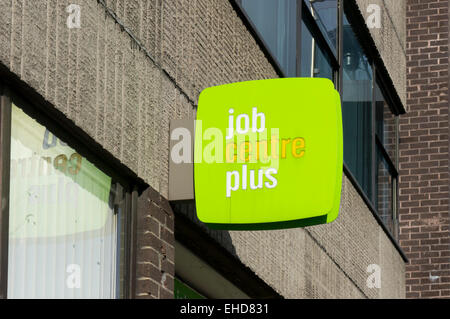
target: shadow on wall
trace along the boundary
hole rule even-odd
[[[210,237],[216,241],[218,245],[222,246],[224,248],[230,253],[237,258],[238,257],[230,235],[228,230],[214,230],[209,228],[203,223],[198,219],[194,200],[190,200],[188,201],[174,201],[170,203],[170,204],[175,215],[177,217],[181,215],[184,216],[196,226],[195,228],[199,228]],[[188,246],[195,245],[195,242],[191,242]],[[175,232],[175,236],[177,239],[177,232]]]

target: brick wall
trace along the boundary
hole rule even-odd
[[[174,216],[167,200],[149,187],[139,198],[138,203],[137,231],[136,284],[136,298],[149,298],[162,299],[173,298],[175,266],[174,247],[175,242],[174,235]]]
[[[406,294],[408,298],[450,298],[450,285],[449,198],[448,135],[449,131],[448,104],[448,17],[449,0],[407,0],[407,114],[401,118],[400,127],[400,243],[410,260],[406,270]]]

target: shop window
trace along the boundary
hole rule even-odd
[[[344,162],[347,166],[363,190],[366,194],[368,198],[372,198],[372,148],[373,144],[372,125],[372,101],[373,97],[372,90],[373,80],[372,67],[362,49],[349,23],[345,19],[343,34],[343,49],[344,53],[343,62],[343,86],[342,107],[344,146]]]
[[[377,208],[378,213],[381,219],[391,234],[394,234],[394,223],[392,202],[393,196],[393,179],[389,169],[389,167],[385,159],[381,153],[377,151],[376,189],[377,188],[376,196],[375,200]]]

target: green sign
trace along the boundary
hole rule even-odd
[[[195,198],[198,218],[213,228],[245,230],[288,228],[328,223],[337,218],[339,209],[343,166],[343,146],[340,98],[332,82],[326,79],[300,78],[287,78],[234,83],[205,89],[199,97],[195,137],[194,168]]]
[[[186,284],[181,281],[177,278],[174,278],[174,299],[206,299],[206,298],[190,287]]]

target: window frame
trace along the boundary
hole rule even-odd
[[[297,0],[297,13],[296,30],[297,34],[296,55],[296,74],[301,75],[301,54],[302,50],[301,46],[302,20],[308,28],[312,36],[329,60],[333,73],[333,78],[336,86],[338,82],[337,76],[340,65],[338,56],[332,50],[311,13],[304,0]],[[241,18],[245,25],[256,41],[269,61],[274,67],[277,74],[281,77],[287,77],[281,66],[278,62],[276,56],[271,51],[269,47],[245,10],[242,5],[242,0],[230,0],[231,3],[235,10]],[[339,22],[339,6],[337,11],[338,17],[337,21]],[[338,31],[340,34],[340,28],[338,25]],[[338,40],[338,51],[340,43]]]
[[[399,114],[396,115],[392,98],[380,73],[375,72],[374,81],[373,80],[372,121],[373,137],[374,141],[373,146],[373,156],[374,166],[377,162],[377,156],[379,153],[386,163],[388,167],[387,167],[392,179],[391,191],[392,199],[391,207],[392,211],[393,233],[390,232],[386,225],[386,231],[392,235],[395,240],[398,241],[399,227],[398,215],[399,173],[398,169],[399,161],[398,157],[399,153]],[[395,147],[394,151],[395,155],[395,159],[393,161],[377,131],[376,114],[376,105],[377,99],[376,92],[376,86],[377,84],[384,99],[395,119],[395,129],[394,133]],[[373,191],[373,201],[375,204],[375,196],[378,196],[378,192]],[[375,167],[373,171],[374,175],[377,173],[378,167]],[[379,214],[378,207],[376,207],[377,216]],[[374,177],[373,178],[374,185],[376,182],[376,178]],[[376,72],[375,64],[373,67]]]
[[[122,247],[124,252],[123,261],[123,275],[120,274],[120,265],[117,265],[116,281],[122,281],[125,285],[116,287],[116,298],[130,299],[135,297],[136,271],[137,209],[138,195],[146,186],[144,182],[136,177],[133,173],[99,145],[83,131],[77,127],[60,112],[47,103],[26,85],[16,80],[7,72],[0,70],[0,75],[5,75],[6,81],[0,81],[0,175],[1,180],[0,189],[0,207],[3,207],[0,216],[0,299],[7,299],[8,281],[8,256],[9,234],[9,215],[11,136],[11,116],[13,103],[37,122],[44,126],[74,149],[82,156],[87,159],[103,172],[112,178],[115,183],[119,183],[123,187],[124,199],[120,204],[123,209],[124,217],[124,235],[125,241]]]
[[[408,260],[398,243],[398,223],[396,219],[398,215],[398,159],[399,137],[398,129],[399,115],[405,113],[405,109],[386,68],[383,61],[379,55],[378,50],[372,38],[367,36],[370,32],[360,11],[356,2],[352,0],[337,0],[337,27],[338,31],[337,38],[337,57],[333,52],[312,15],[304,0],[297,0],[300,15],[309,29],[312,35],[328,56],[333,70],[336,89],[343,95],[343,59],[344,55],[343,40],[344,13],[350,25],[362,25],[358,30],[354,30],[356,37],[368,60],[372,69],[373,78],[372,83],[372,93],[374,93],[376,80],[395,118],[396,124],[395,138],[396,142],[396,155],[395,163],[389,158],[389,167],[396,177],[393,181],[393,216],[397,222],[393,235],[388,229],[379,216],[378,209],[374,204],[375,188],[372,183],[372,196],[369,198],[344,161],[343,170],[377,221],[401,255],[404,260]],[[242,6],[240,0],[229,0],[231,4],[269,61],[273,66],[279,77],[286,77],[275,57],[271,52]],[[372,182],[375,183],[375,173],[377,140],[376,135],[376,123],[372,123]],[[375,94],[372,94],[372,122],[376,122],[375,111]],[[297,45],[297,73],[300,74],[299,70],[301,46]],[[297,23],[298,41],[301,45],[301,19]]]

